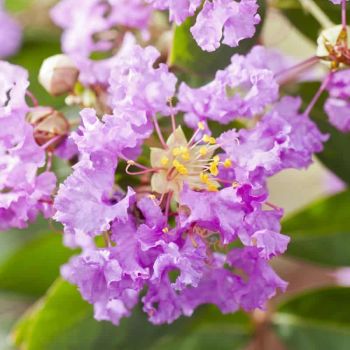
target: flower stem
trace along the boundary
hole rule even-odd
[[[172,98],[170,98],[169,101],[170,109],[171,113],[171,117],[172,129],[174,133],[176,129],[176,122],[175,118],[174,107],[172,102]]]
[[[25,94],[30,98],[32,102],[34,107],[38,107],[39,105],[38,101],[34,95],[33,93],[28,90],[27,90]]]
[[[343,29],[345,29],[346,31],[347,23],[346,6],[346,0],[342,0],[342,25]]]
[[[159,123],[158,125],[157,117],[155,116],[153,116],[153,120],[155,127],[155,129],[159,138],[160,141],[164,149],[166,149],[169,147],[166,144],[161,131],[160,128]]]
[[[305,70],[310,68],[315,64],[319,62],[319,58],[317,56],[313,56],[309,58],[287,69],[281,71],[274,75],[277,81],[280,85],[282,85],[290,80],[291,76],[299,74]]]
[[[305,115],[309,115],[312,110],[319,99],[321,95],[326,88],[332,76],[332,72],[330,72],[324,80],[320,86],[320,87],[314,96],[307,108],[305,109],[304,114]]]

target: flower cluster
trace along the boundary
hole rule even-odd
[[[82,124],[71,136],[78,148],[80,157],[71,176],[61,185],[55,200],[55,219],[64,225],[64,240],[69,247],[80,247],[84,250],[61,269],[65,279],[77,285],[84,299],[93,304],[97,320],[108,320],[117,325],[121,318],[129,315],[140,298],[150,321],[156,324],[170,323],[182,315],[190,316],[199,305],[213,303],[225,313],[264,307],[267,300],[286,287],[286,283],[278,277],[269,264],[270,259],[281,254],[286,250],[289,238],[280,233],[280,220],[284,211],[268,202],[267,178],[286,168],[303,168],[311,164],[312,154],[321,150],[325,138],[306,114],[299,113],[301,100],[290,97],[279,99],[278,85],[271,70],[255,58],[258,52],[269,55],[259,46],[246,56],[233,55],[231,65],[218,73],[213,81],[204,87],[195,89],[183,84],[176,90],[177,80],[165,64],[157,64],[159,53],[152,47],[141,48],[135,44],[131,49],[132,55],[126,59],[120,59],[111,70],[108,87],[110,112],[99,119],[93,109],[84,109],[81,113]],[[215,138],[210,129],[210,119],[223,124],[238,119],[246,126],[240,130],[229,126]],[[133,186],[124,186],[115,180],[126,175]],[[189,127],[176,125],[183,114]]]
[[[146,44],[152,33],[153,10],[169,11],[170,22],[178,24],[193,20],[192,35],[203,50],[214,51],[223,43],[235,48],[242,39],[253,37],[260,19],[257,0],[61,0],[50,12],[54,22],[63,29],[62,44],[64,53],[44,60],[39,75],[40,84],[53,96],[66,95],[66,104],[81,106],[78,120],[67,120],[62,113],[50,107],[39,106],[30,91],[27,72],[22,68],[0,61],[0,230],[16,227],[24,227],[40,213],[62,224],[64,245],[82,250],[60,269],[63,277],[77,286],[84,299],[93,304],[96,320],[108,320],[117,325],[141,301],[150,321],[155,324],[171,323],[182,315],[189,316],[202,304],[214,304],[224,313],[265,307],[268,300],[288,285],[270,267],[270,260],[284,253],[290,238],[281,233],[282,209],[269,201],[268,178],[286,169],[302,169],[310,166],[314,153],[321,152],[328,135],[323,135],[309,116],[323,91],[330,92],[324,107],[333,126],[344,132],[350,131],[350,62],[348,28],[346,24],[346,1],[330,0],[336,4],[342,4],[342,24],[324,30],[319,37],[317,55],[288,69],[288,61],[277,53],[257,45],[247,55],[235,54],[226,68],[217,71],[212,81],[196,88],[179,79],[178,67],[166,65],[168,55]],[[315,96],[302,112],[302,99],[285,95],[283,83],[321,60],[330,70]],[[69,160],[73,171],[59,187],[50,166],[53,155]],[[0,10],[0,29],[7,36],[20,35],[6,23],[14,23]],[[0,51],[0,56],[14,52],[5,46]],[[28,105],[26,97],[31,97],[33,106]],[[4,41],[17,45],[18,39]]]
[[[183,1],[165,0],[128,0],[106,1],[96,0],[82,1],[62,0],[52,10],[52,20],[64,30],[62,41],[64,52],[75,57],[78,60],[90,58],[93,53],[100,52],[109,53],[115,51],[120,45],[126,32],[132,30],[141,30],[142,37],[147,38],[151,15],[154,9],[169,11],[170,21],[179,24],[188,18],[198,13],[195,24],[191,28],[192,35],[202,49],[208,51],[215,51],[223,43],[232,47],[237,47],[242,39],[254,37],[256,26],[260,21],[260,17],[257,12],[259,7],[256,0],[242,0],[238,1],[226,0],[206,0],[202,6],[202,0],[187,0]]]
[[[45,149],[39,146],[34,138],[32,126],[26,121],[26,117],[30,110],[25,101],[26,90],[29,84],[26,70],[0,60],[0,170],[0,230],[5,230],[11,227],[25,228],[29,220],[33,221],[40,211],[46,216],[52,215],[52,200],[51,196],[56,184],[56,178],[52,172],[44,171],[38,174],[38,170],[45,164]]]
[[[255,27],[260,21],[260,17],[257,13],[258,5],[256,0],[239,0],[241,1],[221,0],[205,1],[202,8],[202,1],[198,0],[175,1],[171,0],[146,0],[156,8],[161,10],[168,9],[169,11],[170,20],[178,24],[182,23],[187,18],[194,15],[196,11],[201,7],[198,14],[196,18],[196,23],[192,26],[191,31],[194,38],[198,44],[203,50],[210,51],[214,51],[219,47],[221,42],[232,47],[236,47],[242,39],[251,38],[255,33]]]
[[[22,31],[20,26],[4,9],[3,0],[0,0],[0,42],[2,43],[0,47],[0,59],[5,58],[14,54],[17,52],[21,43]]]

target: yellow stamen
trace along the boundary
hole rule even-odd
[[[224,162],[223,164],[225,168],[230,168],[232,166],[232,162],[228,157]]]
[[[205,128],[205,126],[203,122],[198,122],[198,127],[200,130],[204,130]]]
[[[190,160],[190,156],[189,152],[182,154],[181,156],[183,160],[188,161]]]
[[[201,156],[205,156],[208,152],[208,148],[206,146],[202,146],[199,151],[199,152]]]
[[[188,171],[186,167],[177,160],[174,160],[173,163],[173,165],[179,174],[180,173],[182,175],[187,175],[188,173]]]
[[[217,165],[219,163],[220,159],[221,158],[217,155],[213,157],[213,163],[214,161]]]
[[[217,165],[217,162],[212,162],[210,165],[209,170],[212,175],[216,176],[220,173],[219,172]]]
[[[205,184],[207,184],[209,180],[209,175],[204,173],[200,173],[199,178],[200,176],[200,181]]]
[[[213,145],[216,144],[216,140],[215,138],[208,135],[204,135],[203,137],[203,141],[205,142]]]
[[[181,149],[179,147],[175,147],[177,148],[174,148],[172,152],[175,157],[180,155],[181,153]]]
[[[164,233],[168,233],[169,231],[168,227],[166,227],[162,229],[163,234]]]
[[[169,162],[169,161],[168,157],[164,156],[160,159],[162,160],[160,161],[163,166],[166,166]]]
[[[207,189],[211,192],[217,192],[218,190],[218,188],[216,184],[212,182],[209,181],[207,184]]]

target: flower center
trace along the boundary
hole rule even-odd
[[[162,194],[172,192],[174,200],[177,200],[185,182],[193,189],[202,190],[217,191],[220,186],[218,177],[219,173],[219,165],[229,168],[232,162],[228,159],[221,161],[219,156],[214,154],[219,147],[216,143],[215,138],[206,134],[200,141],[194,142],[195,136],[199,130],[203,130],[203,126],[200,122],[198,129],[190,141],[187,141],[186,137],[181,127],[178,127],[169,137],[166,143],[167,148],[151,148],[151,167],[159,170],[152,176],[151,183],[152,191]]]

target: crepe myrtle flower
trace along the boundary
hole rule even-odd
[[[290,239],[281,233],[280,221],[284,211],[268,201],[266,179],[286,168],[305,168],[311,163],[312,155],[322,150],[322,144],[326,138],[309,118],[307,113],[300,112],[301,99],[289,97],[279,98],[274,74],[266,67],[256,67],[251,56],[234,56],[232,60],[243,69],[241,81],[233,86],[228,97],[226,88],[220,89],[212,100],[198,93],[196,102],[206,106],[191,129],[178,123],[190,104],[184,104],[181,97],[182,91],[176,92],[176,79],[165,64],[155,64],[159,55],[154,48],[134,47],[135,55],[115,66],[111,73],[109,94],[112,111],[99,118],[94,109],[81,110],[81,124],[71,136],[79,151],[79,161],[74,167],[73,172],[59,188],[54,204],[56,220],[64,225],[64,243],[72,248],[81,247],[83,252],[61,268],[63,277],[78,287],[84,299],[94,305],[95,319],[108,320],[117,325],[123,317],[129,316],[137,303],[141,301],[150,321],[155,324],[169,323],[181,316],[190,316],[200,304],[214,303],[225,313],[265,307],[266,303],[278,290],[285,290],[287,283],[280,279],[269,265],[269,260],[284,253]],[[241,130],[223,126],[224,131],[215,138],[207,121],[217,108],[220,117],[220,92],[222,101],[231,99],[231,110],[240,110],[240,118],[247,123]],[[261,101],[254,85],[261,73],[270,79],[270,89],[261,94]],[[227,85],[233,81],[226,72],[234,72],[236,66],[232,65],[218,74]],[[131,180],[126,184],[115,180],[119,177]],[[228,121],[223,117],[216,120],[223,123]],[[240,248],[231,249],[233,243]]]
[[[200,121],[204,121],[208,119],[220,122],[225,124],[242,116],[247,117],[252,117],[263,112],[267,106],[277,100],[279,93],[279,87],[276,81],[273,73],[267,66],[263,66],[256,58],[261,50],[257,46],[254,50],[246,56],[240,55],[234,55],[229,66],[223,70],[218,71],[213,81],[199,88],[192,88],[185,83],[181,83],[178,96],[179,100],[178,108],[185,113],[185,120],[189,126],[193,126]]]
[[[324,106],[325,110],[328,115],[330,123],[338,129],[343,132],[350,132],[350,70],[348,69],[346,70],[339,71],[332,74],[326,89],[329,93],[329,96]]]
[[[64,223],[69,242],[83,246],[84,251],[62,268],[62,274],[69,281],[77,285],[84,298],[94,305],[96,320],[108,320],[117,325],[121,318],[129,315],[140,297],[151,322],[156,324],[170,323],[182,315],[190,316],[199,304],[214,303],[225,313],[236,311],[241,307],[247,310],[264,307],[266,301],[275,294],[277,288],[284,290],[287,285],[273,271],[266,261],[286,251],[289,238],[279,233],[282,211],[277,208],[268,209],[267,193],[254,191],[251,185],[234,183],[220,179],[220,166],[228,168],[233,166],[229,159],[221,161],[214,153],[218,147],[213,137],[205,137],[201,142],[194,142],[194,138],[187,140],[180,126],[169,137],[164,148],[151,148],[151,167],[132,172],[131,168],[139,165],[134,161],[128,161],[126,170],[129,175],[150,175],[148,192],[129,188],[126,195],[114,183],[114,172],[105,171],[112,166],[107,153],[100,150],[92,156],[93,167],[83,182],[72,181],[88,171],[84,163],[79,163],[73,174],[60,189],[56,199],[57,219]],[[226,255],[227,245],[239,239],[244,248],[235,250]],[[97,235],[104,235],[107,248],[96,248],[93,238]],[[78,209],[71,206],[86,203],[79,211],[79,218],[73,215]],[[237,269],[243,271],[247,278],[242,278]],[[147,293],[141,299],[141,293],[146,287]]]
[[[22,228],[26,227],[29,222],[34,221],[40,211],[47,217],[52,216],[52,194],[56,185],[55,175],[51,172],[48,165],[47,170],[43,169],[46,162],[46,152],[50,150],[61,136],[58,134],[62,127],[62,118],[51,109],[40,107],[29,107],[24,99],[26,95],[32,96],[29,91],[28,73],[22,68],[0,60],[0,81],[2,82],[0,90],[0,200],[0,230],[6,230],[13,227]]]
[[[20,24],[5,11],[4,6],[4,1],[0,0],[0,40],[2,44],[0,48],[0,60],[16,54],[19,49],[21,44],[22,34],[22,30]]]
[[[62,0],[55,5],[51,11],[51,17],[54,23],[63,30],[61,41],[64,54],[68,56],[70,60],[74,62],[75,67],[79,70],[79,81],[84,87],[88,88],[98,85],[104,87],[108,80],[110,70],[113,65],[124,53],[128,53],[128,48],[135,43],[135,39],[131,31],[140,30],[146,38],[150,19],[153,9],[142,0],[110,0],[106,1],[100,0],[77,1],[73,0]],[[81,104],[83,96],[75,96],[74,103]],[[89,100],[84,106],[92,106]],[[102,56],[97,60],[95,55]],[[85,103],[87,99],[85,95]]]
[[[215,51],[220,46],[221,42],[232,47],[238,46],[241,40],[252,37],[255,33],[255,27],[261,20],[258,13],[257,15],[258,5],[256,0],[242,0],[238,1],[226,0],[205,0],[203,7],[201,7],[203,1],[197,0],[183,0],[179,1],[171,0],[145,0],[152,4],[154,8],[161,10],[169,10],[170,21],[174,22],[178,25],[182,23],[185,19],[192,16],[199,10],[195,23],[191,29],[192,34],[197,43],[203,50],[210,51]]]
[[[213,154],[217,146],[213,137],[204,137],[203,141],[195,142],[193,137],[188,141],[179,126],[169,137],[164,148],[151,148],[150,162],[151,168],[147,168],[133,161],[129,161],[126,168],[127,174],[138,176],[150,175],[149,188],[146,192],[128,188],[126,196],[114,183],[114,171],[108,172],[113,163],[108,150],[104,151],[103,146],[91,154],[89,168],[81,161],[72,175],[60,189],[55,204],[57,210],[56,219],[64,223],[70,244],[83,246],[84,252],[62,268],[62,274],[69,281],[77,285],[84,298],[94,305],[97,320],[109,320],[117,325],[123,316],[129,316],[145,287],[147,292],[142,301],[151,322],[158,324],[172,322],[181,315],[190,316],[198,305],[210,302],[216,304],[224,313],[233,312],[242,307],[246,310],[264,307],[266,300],[275,294],[277,288],[284,290],[286,285],[267,264],[267,260],[284,252],[290,239],[279,233],[282,211],[274,207],[270,210],[265,208],[267,194],[263,191],[255,192],[249,184],[230,183],[219,178],[221,165],[226,168],[232,167],[230,160],[221,161]],[[239,239],[245,248],[232,251],[230,256],[224,253],[227,245]],[[93,238],[98,235],[104,236],[107,248],[96,248]],[[248,277],[248,281],[235,273],[235,269],[241,269]],[[76,216],[78,203],[85,203]],[[83,182],[79,179],[84,173],[88,174]],[[135,166],[140,166],[140,171],[130,171]]]
[[[119,34],[118,29],[129,28],[134,28],[142,30],[146,30],[148,26],[152,9],[142,0],[110,0],[106,1],[98,0],[79,1],[67,0],[61,0],[51,11],[51,16],[54,22],[63,29],[62,43],[63,51],[67,54],[77,54],[81,56],[88,57],[94,52],[102,51],[103,52],[111,50],[118,40]]]

